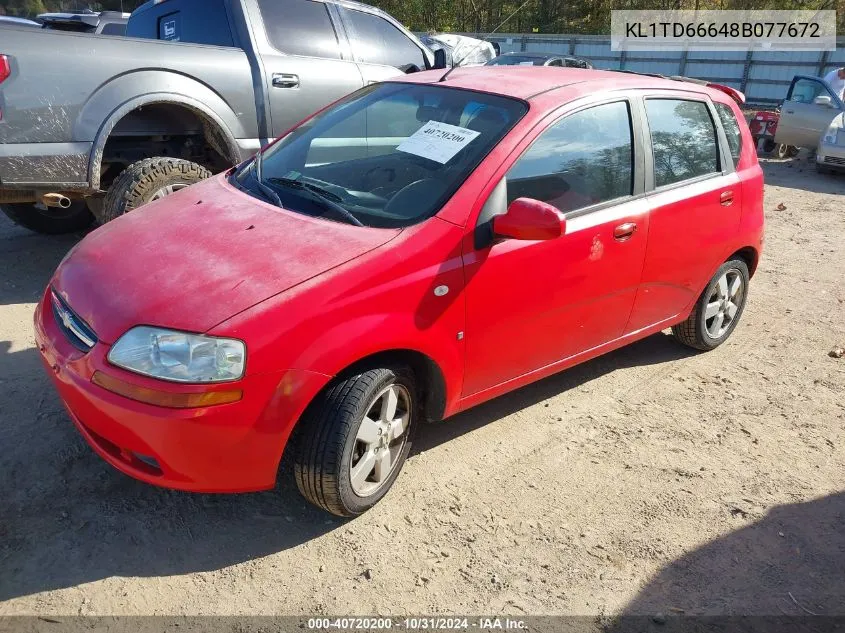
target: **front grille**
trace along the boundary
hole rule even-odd
[[[836,157],[832,156],[825,156],[824,162],[834,164],[841,165],[845,165],[845,158]]]
[[[52,306],[54,318],[57,325],[71,344],[80,351],[87,352],[91,350],[98,340],[94,332],[67,304],[64,300],[51,290]]]

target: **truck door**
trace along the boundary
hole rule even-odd
[[[416,70],[427,70],[426,57],[421,46],[383,16],[376,13],[339,6],[340,11],[348,32],[353,56],[359,63],[364,82],[369,84],[399,76],[406,72]]]
[[[278,136],[298,122],[332,102],[363,86],[363,80],[357,65],[348,55],[345,36],[324,2],[312,0],[257,0],[264,27],[256,29],[255,40],[260,43],[261,57],[268,85],[271,130],[272,136]]]
[[[801,147],[816,148],[820,138],[836,115],[843,111],[843,103],[833,92],[825,81],[819,78],[804,76],[796,76],[793,80],[782,108],[775,135],[775,142]]]

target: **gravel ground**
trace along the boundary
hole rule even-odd
[[[0,615],[151,614],[417,614],[421,613],[586,614],[602,619],[620,613],[772,614],[845,613],[845,360],[828,357],[829,350],[845,345],[845,176],[818,176],[804,155],[788,163],[766,162],[766,249],[742,321],[729,342],[709,354],[694,354],[660,334],[420,431],[414,452],[392,492],[374,510],[351,522],[334,519],[302,502],[286,469],[275,491],[233,496],[194,495],[157,489],[125,477],[103,463],[76,434],[41,367],[32,340],[33,305],[58,262],[79,236],[40,237],[0,220]]]

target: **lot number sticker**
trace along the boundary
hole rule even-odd
[[[435,121],[429,121],[414,133],[397,146],[397,150],[412,154],[444,164],[450,160],[464,147],[480,135],[479,132],[457,126]]]

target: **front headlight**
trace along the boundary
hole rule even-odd
[[[112,364],[137,373],[164,380],[188,383],[224,382],[239,379],[244,375],[246,350],[242,341],[176,331],[146,326],[139,326],[130,330],[117,341],[109,352],[108,359]]]
[[[830,144],[836,144],[843,128],[843,115],[839,115],[834,118],[830,125],[823,135],[824,142]]]

